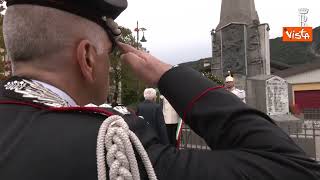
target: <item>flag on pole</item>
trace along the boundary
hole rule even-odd
[[[178,123],[176,134],[176,143],[177,141],[176,146],[179,148],[181,142],[182,130],[184,123],[181,118],[179,118]]]

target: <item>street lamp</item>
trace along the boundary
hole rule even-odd
[[[137,49],[139,49],[139,33],[140,31],[143,33],[142,40],[141,38],[140,42],[147,42],[146,38],[145,37],[144,33],[147,29],[142,27],[140,28],[139,29],[139,24],[137,20],[137,25],[134,31],[136,31],[137,35]]]
[[[136,38],[137,43],[136,47],[139,51],[139,32],[141,31],[143,33],[142,40],[141,38],[140,42],[147,42],[146,38],[145,37],[144,33],[147,29],[143,27],[141,27],[140,29],[139,24],[137,20],[137,25],[135,29],[133,30],[136,31],[137,35],[136,37],[137,39]],[[136,95],[139,95],[140,89],[140,82],[137,78],[137,88],[138,92],[137,90],[138,94]]]

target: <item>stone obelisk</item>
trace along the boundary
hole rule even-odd
[[[223,0],[222,2],[221,9],[220,22],[218,26],[217,25],[217,29],[219,29],[229,24],[230,23],[234,22],[250,24],[255,20],[259,21],[259,19],[255,6],[254,0]]]
[[[269,29],[268,24],[260,24],[258,14],[255,8],[254,0],[222,0],[220,22],[216,29],[212,30],[212,50],[213,52],[212,73],[222,80],[230,70],[234,75],[237,81],[236,86],[241,89],[246,89],[246,78],[251,76],[266,74],[264,75],[270,74],[270,62]]]

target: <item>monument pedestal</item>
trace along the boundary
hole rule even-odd
[[[289,96],[288,98],[289,87],[288,83],[283,79],[277,76],[271,75],[259,75],[257,76],[251,77],[247,79],[247,101],[248,105],[256,108],[259,110],[264,112],[272,118],[285,132],[289,133],[296,132],[300,132],[302,128],[303,121],[300,119],[292,115],[289,111]]]
[[[282,115],[270,116],[276,123],[280,128],[288,134],[290,134],[301,133],[302,131],[303,124],[303,120],[298,118],[295,116],[289,113],[289,114]]]

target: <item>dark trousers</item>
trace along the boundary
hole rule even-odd
[[[169,140],[169,143],[174,146],[176,146],[176,133],[178,124],[166,124],[167,131]]]

